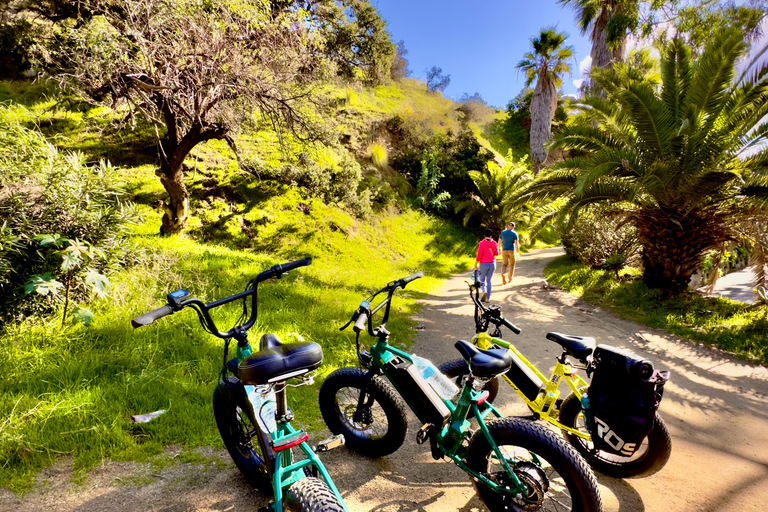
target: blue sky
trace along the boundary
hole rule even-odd
[[[426,69],[436,65],[451,76],[451,82],[444,95],[456,99],[465,93],[478,92],[486,102],[494,106],[502,107],[522,89],[526,77],[514,68],[530,47],[530,38],[542,28],[554,25],[559,30],[569,34],[568,43],[574,47],[575,59],[572,65],[573,75],[564,77],[564,93],[571,94],[577,92],[572,80],[580,78],[579,63],[589,55],[591,45],[587,37],[580,34],[575,24],[573,11],[551,0],[371,0],[385,20],[394,41],[403,40],[408,51],[407,59],[414,78],[424,79]]]

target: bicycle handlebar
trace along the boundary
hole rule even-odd
[[[312,258],[304,258],[279,265],[275,265],[269,270],[276,272],[276,275],[284,273],[297,268],[310,265],[312,262]]]
[[[409,283],[419,278],[423,277],[423,273],[424,272],[420,271],[418,272],[413,274],[407,277],[401,279],[402,283],[402,287],[404,287]]]
[[[516,326],[510,322],[503,318],[501,318],[501,323],[513,332],[518,335],[521,333],[521,329]]]
[[[409,276],[388,283],[385,287],[373,294],[371,298],[363,303],[353,315],[350,321],[339,329],[344,330],[354,321],[353,330],[357,333],[366,330],[366,323],[368,328],[368,334],[375,337],[371,319],[376,312],[383,307],[386,306],[385,312],[380,327],[386,326],[388,319],[391,303],[391,298],[394,292],[398,288],[404,288],[409,283],[424,276],[422,270]],[[376,296],[386,291],[389,295],[377,306],[371,310],[370,304]]]
[[[209,313],[211,309],[255,294],[258,284],[273,277],[281,278],[284,273],[297,268],[310,265],[312,261],[311,257],[275,265],[257,275],[249,284],[249,289],[234,295],[206,304],[195,298],[188,298],[183,300],[176,306],[169,304],[135,318],[131,322],[132,326],[136,328],[148,325],[158,319],[176,312],[187,307],[193,307],[199,313],[200,321],[210,330],[212,334],[220,338],[227,339],[232,337],[239,331],[247,331],[255,324],[257,311],[256,304],[252,305],[250,317],[246,323],[235,327],[224,333],[219,331]]]
[[[477,279],[477,273],[473,272],[473,283],[467,282],[470,292],[470,296],[475,306],[475,322],[478,330],[480,327],[481,318],[486,320],[492,323],[498,327],[502,325],[509,329],[514,333],[518,335],[522,332],[521,329],[507,320],[500,316],[500,310],[495,314],[491,315],[489,312],[490,310],[484,307],[477,297],[481,284]],[[479,311],[481,314],[477,315]]]
[[[133,319],[131,321],[133,328],[136,328],[151,324],[156,320],[165,316],[172,314],[174,312],[170,305],[166,305],[159,308],[144,314]]]

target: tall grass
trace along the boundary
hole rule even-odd
[[[46,135],[65,133],[69,138],[55,139],[56,146],[84,151],[93,160],[103,157],[117,158],[142,222],[134,227],[128,243],[132,264],[110,278],[113,288],[110,298],[88,305],[96,316],[92,326],[70,325],[61,330],[54,317],[25,317],[0,327],[0,484],[21,492],[32,485],[35,473],[64,454],[71,455],[78,475],[107,458],[118,460],[154,460],[169,443],[189,448],[221,445],[211,409],[211,395],[222,365],[223,342],[203,332],[194,313],[186,310],[138,330],[131,329],[129,319],[164,304],[167,292],[183,287],[206,302],[241,291],[249,279],[273,264],[311,255],[313,264],[260,287],[258,324],[250,331],[254,345],[264,332],[274,332],[289,342],[299,336],[321,344],[326,358],[319,372],[321,378],[337,367],[356,364],[353,336],[338,331],[362,299],[393,279],[421,270],[426,274],[396,296],[389,325],[395,343],[408,344],[414,337],[412,314],[417,310],[416,299],[435,289],[444,278],[471,265],[476,240],[464,230],[411,210],[360,220],[339,207],[304,197],[295,187],[271,183],[237,169],[231,150],[214,142],[197,148],[187,162],[193,215],[186,235],[159,238],[160,213],[149,206],[166,196],[155,174],[153,133],[143,126],[126,136],[98,130],[119,114],[85,106],[67,110],[53,107],[58,100],[40,97],[40,91],[0,82],[0,99],[25,97],[24,108],[15,103],[8,112],[29,125],[39,124]],[[456,122],[453,103],[439,96],[421,93],[419,83],[408,81],[402,89],[387,87],[348,95],[366,125],[393,114],[431,116],[422,122],[450,130]],[[311,160],[333,160],[342,154],[300,144],[289,137],[286,147],[279,147],[273,131],[260,129],[241,135],[241,149],[259,163],[255,170],[278,169],[304,155]],[[323,426],[316,404],[318,385],[290,390],[289,399],[299,424],[314,430]],[[215,312],[215,320],[222,330],[230,328],[241,312],[234,303]],[[129,416],[164,409],[168,412],[148,424],[134,424]]]
[[[86,470],[104,458],[142,460],[157,454],[168,444],[221,446],[209,402],[222,364],[223,342],[203,332],[194,313],[185,311],[134,332],[129,319],[164,304],[164,294],[182,286],[207,302],[240,291],[251,277],[273,264],[306,255],[314,257],[313,265],[293,272],[286,279],[265,283],[260,287],[258,324],[250,331],[252,344],[265,332],[274,332],[290,342],[294,333],[323,345],[325,360],[319,374],[324,375],[338,367],[356,364],[352,335],[338,332],[362,298],[392,279],[423,269],[426,275],[396,297],[389,327],[396,343],[408,343],[414,336],[408,316],[416,311],[415,299],[436,287],[441,279],[470,265],[472,242],[462,232],[413,211],[362,224],[337,211],[339,227],[309,233],[286,218],[271,236],[285,239],[271,251],[236,250],[217,244],[201,243],[182,236],[164,238],[147,234],[133,236],[136,264],[112,278],[114,289],[111,299],[92,305],[97,320],[88,328],[76,324],[62,330],[51,320],[32,317],[6,327],[0,338],[0,455],[0,483],[20,491],[30,485],[33,474],[62,454],[72,454],[76,470]],[[317,386],[292,389],[288,397],[300,424],[316,429],[322,426],[316,406]],[[215,320],[221,329],[228,329],[240,314],[239,304],[217,310]],[[161,409],[169,411],[149,424],[132,424],[129,416]]]

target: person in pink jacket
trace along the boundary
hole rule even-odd
[[[484,233],[484,239],[479,242],[474,270],[477,271],[479,266],[479,273],[477,279],[483,284],[482,291],[481,301],[486,302],[490,301],[491,291],[491,285],[492,277],[495,271],[495,260],[499,253],[497,242],[492,238],[493,234],[492,229],[486,229]]]

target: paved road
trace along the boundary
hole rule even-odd
[[[627,321],[583,303],[562,292],[543,288],[543,267],[562,252],[550,248],[523,255],[514,284],[496,288],[491,301],[502,305],[505,316],[523,328],[523,334],[510,339],[540,368],[551,371],[559,347],[544,338],[547,331],[594,336],[600,342],[628,348],[654,361],[659,368],[673,371],[660,408],[674,439],[671,460],[660,473],[645,479],[620,480],[598,475],[606,512],[766,512],[768,505],[768,369],[744,363],[723,353]],[[159,512],[208,511],[256,511],[268,501],[247,487],[232,466],[223,469],[211,464],[175,464],[158,471],[141,464],[109,463],[91,473],[84,486],[73,488],[68,479],[72,470],[61,464],[41,474],[41,490],[20,500],[0,489],[0,510],[102,512],[155,511]],[[408,438],[402,448],[390,456],[371,461],[341,448],[322,456],[352,512],[468,511],[483,510],[466,475],[452,464],[433,460],[426,446],[414,443],[418,422],[412,416]],[[469,339],[473,333],[472,310],[463,276],[454,276],[439,292],[423,301],[414,352],[439,362],[458,357],[453,346],[457,338]],[[527,410],[508,388],[502,388],[497,401],[505,414],[527,414]],[[226,460],[226,454],[218,452],[212,454]]]
[[[739,271],[730,273],[719,278],[713,290],[713,294],[717,295],[737,301],[745,302],[750,304],[754,303],[754,295],[752,282],[754,278],[754,272],[750,269],[744,269]]]

